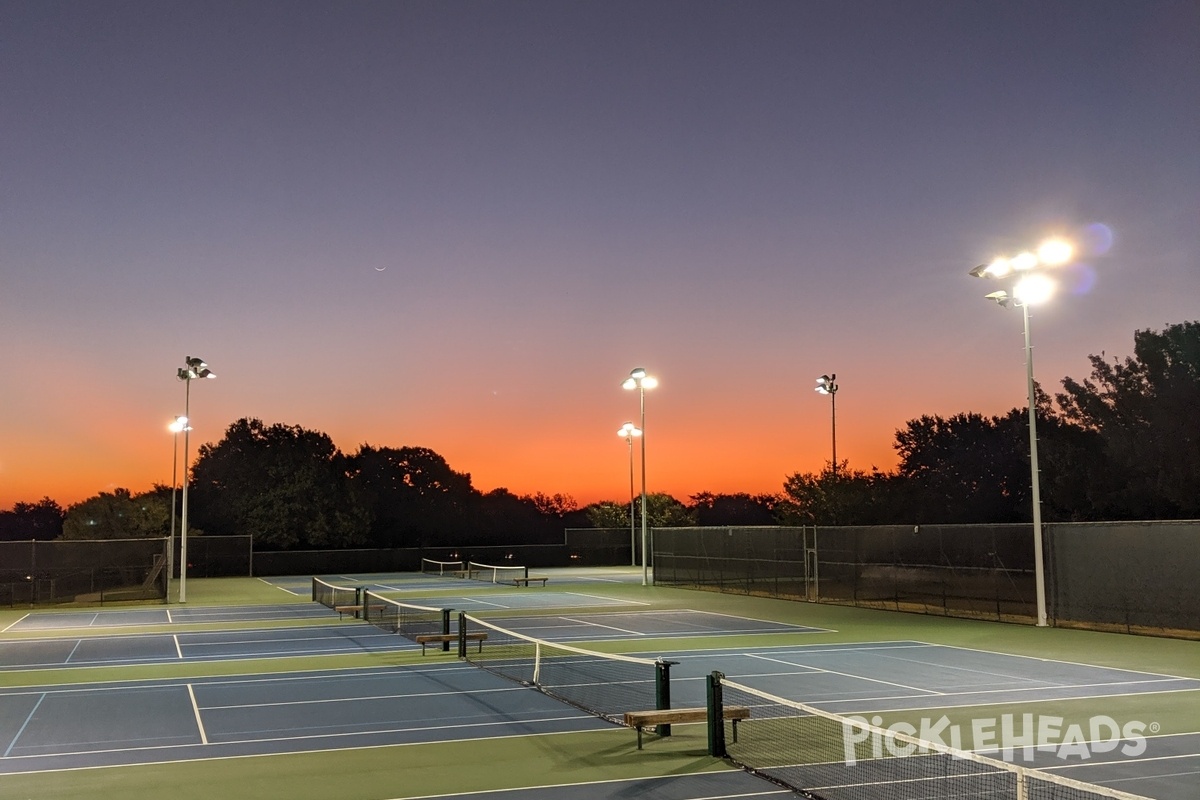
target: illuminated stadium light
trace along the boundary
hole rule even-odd
[[[1010,260],[997,259],[987,265],[979,265],[968,272],[973,277],[994,279],[1006,277],[1012,270],[1026,273],[1011,288],[1011,292],[1002,290],[989,293],[985,297],[1005,307],[1015,305],[1022,310],[1024,332],[1032,499],[1037,617],[1037,626],[1048,626],[1044,566],[1043,539],[1036,425],[1036,402],[1029,317],[1029,307],[1045,302],[1053,295],[1056,284],[1049,276],[1033,270],[1040,266],[1057,266],[1069,262],[1075,255],[1075,246],[1062,238],[1053,238],[1041,243],[1036,254],[1028,252],[1022,253]]]
[[[830,396],[831,400],[832,440],[832,454],[831,469],[832,475],[836,478],[837,471],[836,444],[836,394],[839,388],[836,382],[836,373],[822,375],[816,379],[815,391],[820,394]]]
[[[633,438],[641,436],[642,431],[631,422],[627,422],[617,431],[617,435],[625,439],[628,446],[629,456],[630,490],[630,515],[631,537],[631,566],[636,566],[637,562],[636,533],[636,525],[634,477]]]
[[[655,388],[658,384],[657,379],[649,375],[644,368],[639,367],[632,370],[628,378],[622,383],[622,387],[627,390],[637,389],[639,393],[640,409],[640,430],[642,434],[640,447],[641,451],[642,541],[642,586],[649,585],[648,568],[650,553],[648,546],[646,459],[646,448],[644,432],[645,428],[645,390]]]
[[[185,360],[185,366],[177,370],[177,378],[185,383],[185,413],[182,418],[185,422],[182,428],[184,436],[183,472],[181,510],[181,536],[179,602],[186,603],[188,508],[189,463],[188,458],[190,425],[185,421],[190,420],[190,383],[196,379],[211,379],[216,377],[202,358],[187,356]]]

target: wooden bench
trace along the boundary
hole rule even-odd
[[[459,638],[459,634],[427,634],[415,636],[415,641],[422,646],[422,655],[425,655],[427,644],[436,643],[456,642]],[[481,652],[483,641],[487,639],[487,633],[483,632],[468,632],[465,637],[469,641],[474,641],[478,642],[479,653]]]
[[[540,582],[544,587],[549,577],[541,576],[530,576],[532,577],[516,578],[511,579],[511,582],[515,585],[519,586],[523,584],[528,587],[531,583]]]
[[[624,725],[637,729],[638,739],[638,750],[642,749],[642,732],[645,727],[661,725],[706,722],[708,718],[708,709],[703,707],[699,708],[652,710],[624,713]],[[750,710],[745,707],[726,706],[723,710],[723,719],[732,721],[732,731],[733,741],[737,743],[737,722],[750,718]]]
[[[334,609],[337,614],[337,619],[342,619],[342,614],[354,614],[354,619],[358,619],[362,614],[362,606],[334,606]],[[383,613],[383,606],[370,606],[371,614],[378,613]]]

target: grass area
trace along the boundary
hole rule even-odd
[[[646,750],[637,751],[634,731],[616,728],[601,731],[193,761],[0,776],[0,798],[88,797],[94,800],[141,797],[168,790],[174,798],[249,797],[272,800],[338,797],[347,800],[371,800],[676,774],[726,769],[724,762],[707,757],[704,725],[677,726],[671,739],[647,738]],[[445,595],[556,591],[601,595],[645,604],[646,609],[691,609],[826,629],[816,633],[600,641],[591,645],[595,650],[663,654],[695,649],[907,640],[1200,679],[1200,642],[957,619],[620,583],[572,583],[557,571],[545,590],[456,583]],[[0,686],[23,687],[76,683],[262,674],[308,670],[383,667],[448,660],[449,656],[432,652],[423,659],[418,651],[104,667],[1,671]],[[1062,716],[1067,724],[1100,714],[1155,723],[1162,734],[1200,730],[1200,691],[972,707],[945,711],[953,722],[1012,713]],[[188,584],[188,607],[308,602],[256,578],[192,579]],[[103,635],[238,629],[244,624],[198,622],[133,628],[104,628]],[[79,637],[78,629],[0,633],[0,641]],[[0,631],[30,613],[26,609],[0,610]],[[884,714],[884,725],[912,716],[903,711]],[[328,623],[321,619],[279,622],[289,626]],[[75,608],[37,614],[79,613]],[[533,612],[497,611],[509,617]],[[627,606],[594,612],[631,610]],[[920,716],[942,713],[926,709]]]

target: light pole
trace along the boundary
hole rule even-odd
[[[1026,273],[1013,286],[1011,295],[1002,289],[985,296],[1003,307],[1015,305],[1021,308],[1023,319],[1027,393],[1035,567],[1035,581],[1037,626],[1044,627],[1048,625],[1045,584],[1040,486],[1036,426],[1036,401],[1029,316],[1029,307],[1047,301],[1055,289],[1054,281],[1043,273],[1033,271],[1039,267],[1052,267],[1067,263],[1074,256],[1074,247],[1062,239],[1051,239],[1041,245],[1036,253],[1024,252],[1010,259],[998,258],[989,264],[979,265],[969,272],[973,277],[999,279],[1007,278],[1015,273]]]
[[[627,422],[618,430],[617,434],[625,439],[628,446],[629,454],[630,489],[630,514],[631,536],[631,566],[636,566],[637,562],[635,515],[634,480],[633,439],[641,436],[642,431],[631,422]]]
[[[184,444],[181,519],[181,542],[179,603],[186,603],[187,540],[188,522],[188,500],[189,466],[188,459],[190,424],[183,427],[184,437]],[[216,378],[215,374],[208,369],[208,365],[199,357],[186,356],[185,365],[177,370],[177,378],[185,382],[185,418],[190,419],[190,384],[192,380],[200,378]]]
[[[836,373],[822,375],[816,379],[817,386],[815,388],[816,392],[823,395],[829,395],[831,399],[832,427],[832,476],[836,478],[838,462],[836,456],[836,394],[839,388],[836,382]]]
[[[629,377],[622,383],[622,387],[627,390],[637,389],[639,393],[640,407],[640,428],[642,432],[641,443],[641,495],[642,503],[641,507],[642,555],[643,586],[648,585],[648,565],[650,558],[650,552],[648,544],[646,469],[645,420],[645,389],[652,389],[657,386],[657,379],[647,374],[646,369],[638,367],[632,370]]]
[[[171,509],[169,543],[167,557],[167,602],[170,602],[170,584],[174,574],[174,543],[176,527],[176,488],[178,484],[177,472],[178,468],[178,434],[185,429],[189,430],[187,416],[176,416],[174,420],[168,427],[173,437],[173,457]]]

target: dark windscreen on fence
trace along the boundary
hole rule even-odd
[[[136,600],[165,599],[167,582],[166,556],[167,540],[163,539],[63,540],[12,542],[0,542],[0,605],[11,606],[56,603],[97,603]]]
[[[1200,595],[1195,586],[1196,565],[1200,562],[1200,521],[1176,522],[1056,523],[1046,527],[1051,612],[1056,624],[1082,625],[1136,632],[1169,633],[1200,630]]]
[[[653,531],[655,584],[953,616],[1021,622],[1035,621],[1036,601],[1033,531],[1031,524],[973,525],[658,528]],[[1053,523],[1044,526],[1045,581],[1050,618],[1055,624],[1187,636],[1200,630],[1200,595],[1194,587],[1194,565],[1200,562],[1200,521]]]
[[[1029,525],[672,528],[655,530],[655,583],[758,595],[992,619],[1032,618],[1035,612],[1032,531]]]

